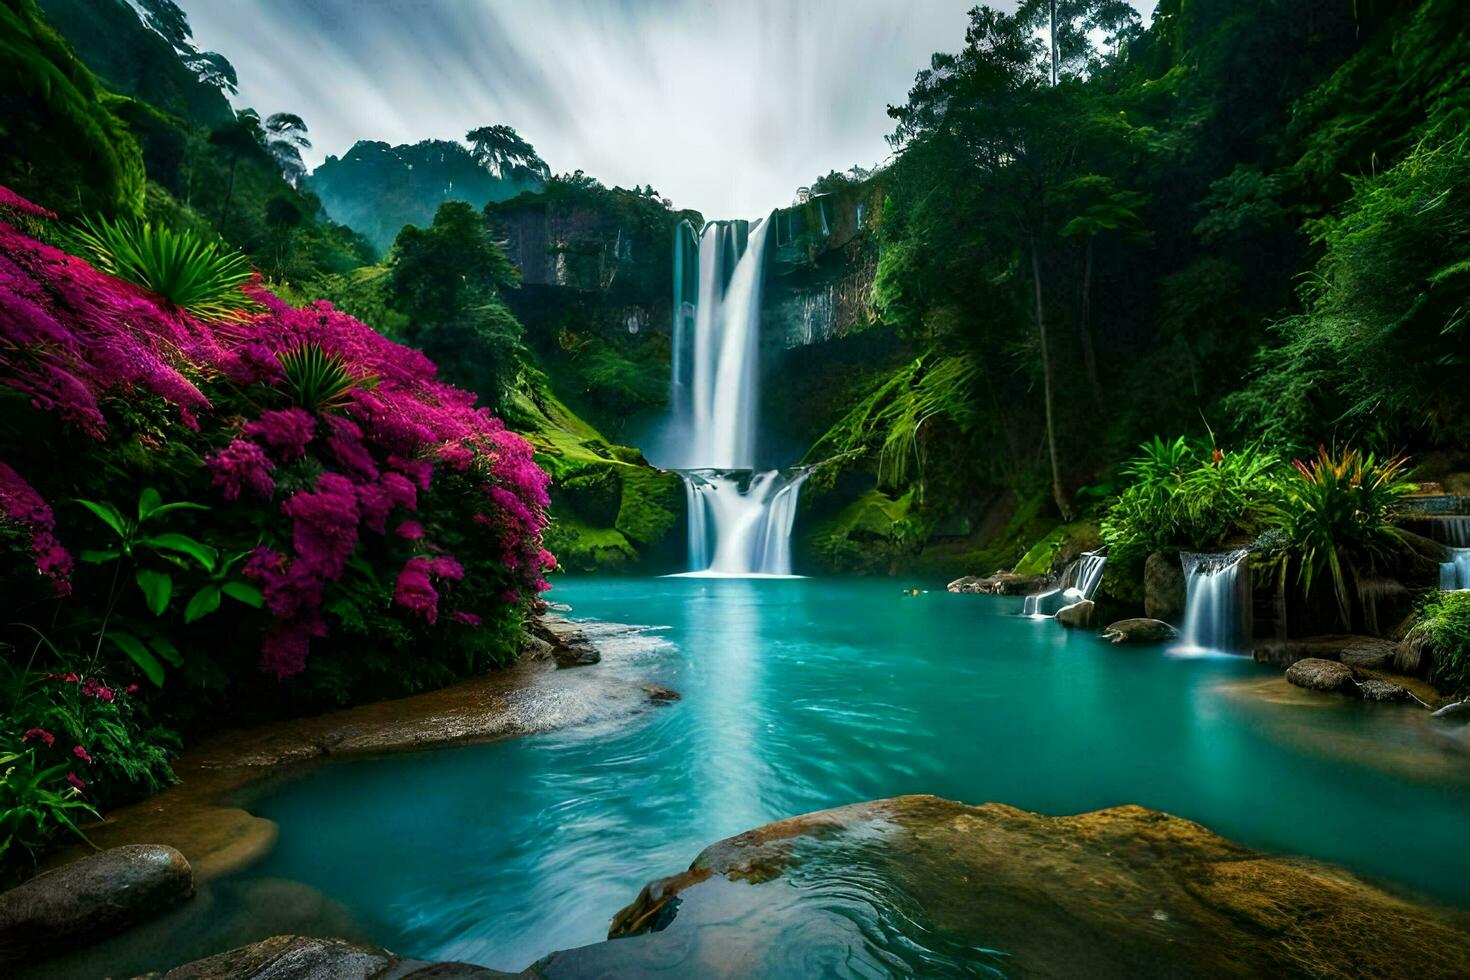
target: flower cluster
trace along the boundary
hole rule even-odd
[[[42,497],[9,465],[0,461],[0,523],[12,523],[29,535],[29,545],[38,572],[48,577],[58,595],[70,594],[70,575],[73,568],[72,557],[55,537],[55,522],[53,513]]]
[[[177,413],[180,424],[209,446],[204,459],[214,489],[237,508],[267,508],[265,541],[243,568],[260,585],[274,623],[262,645],[262,667],[284,678],[303,669],[311,640],[327,633],[322,611],[327,589],[346,574],[365,537],[398,568],[394,603],[430,625],[438,621],[447,583],[487,575],[477,594],[515,604],[548,587],[543,574],[556,563],[541,545],[549,478],[534,462],[530,445],[461,390],[437,380],[435,365],[421,353],[395,343],[323,301],[296,309],[257,284],[246,288],[258,311],[238,321],[203,322],[160,301],[154,295],[35,240],[4,221],[5,209],[36,215],[39,210],[0,186],[0,383],[28,394],[32,403],[105,442],[110,430],[102,407],[115,397],[159,399]],[[29,528],[38,567],[63,588],[72,564],[55,539],[49,508],[14,471],[0,464],[0,514]],[[280,358],[308,344],[339,360],[359,383],[328,406],[290,406]],[[471,514],[452,530],[463,565],[436,543],[435,495],[470,504]],[[473,628],[487,612],[449,609],[453,622]],[[252,405],[248,418],[217,409],[217,405]]]

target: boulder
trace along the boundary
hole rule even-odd
[[[1461,724],[1470,723],[1470,700],[1461,700],[1444,705],[1432,712],[1431,717],[1437,719]]]
[[[1414,698],[1410,691],[1401,685],[1385,680],[1377,678],[1367,678],[1357,681],[1356,685],[1358,695],[1366,701],[1379,702],[1412,702]]]
[[[1344,634],[1332,634],[1294,639],[1275,639],[1258,641],[1252,650],[1255,661],[1285,668],[1303,659],[1315,659],[1337,661],[1359,669],[1378,670],[1391,668],[1395,661],[1396,646],[1392,641],[1375,637]]]
[[[387,977],[444,980],[486,980],[514,975],[462,963],[432,963],[402,958],[384,949],[341,939],[283,935],[273,937],[170,969],[166,973],[148,975],[157,980],[328,980],[380,980]]]
[[[1470,936],[1463,917],[1388,894],[1338,868],[1251,851],[1187,820],[1130,805],[1073,816],[1048,817],[997,804],[971,806],[926,796],[908,796],[846,806],[779,821],[709,846],[683,872],[651,883],[613,921],[608,942],[553,954],[532,969],[544,977],[666,975],[716,977],[830,975],[1015,976],[1038,977],[1288,976],[1456,977],[1470,975]],[[835,888],[844,897],[840,905],[825,898]]]
[[[1166,642],[1178,638],[1178,631],[1168,623],[1153,618],[1131,618],[1112,623],[1104,630],[1103,637],[1114,643],[1126,643],[1141,644]]]
[[[193,871],[181,852],[169,846],[133,844],[98,852],[37,876],[0,895],[0,964],[69,946],[83,945],[130,927],[194,895]]]
[[[597,664],[601,658],[599,651],[585,635],[581,628],[562,616],[548,613],[532,618],[527,627],[532,634],[550,647],[552,657],[560,669]]]
[[[1292,684],[1306,689],[1327,692],[1352,691],[1354,683],[1354,672],[1351,667],[1336,661],[1317,658],[1307,658],[1296,661],[1286,670],[1286,679]]]
[[[1043,591],[1052,586],[1051,580],[1045,575],[1018,575],[1004,570],[988,577],[966,576],[951,582],[947,587],[949,592],[1016,596],[1027,595]]]
[[[1184,615],[1186,598],[1185,577],[1179,556],[1175,554],[1153,553],[1146,559],[1144,571],[1145,613],[1147,617],[1165,621],[1180,621]]]
[[[1095,602],[1084,599],[1062,608],[1055,615],[1056,621],[1067,628],[1087,628],[1091,626],[1095,611]]]

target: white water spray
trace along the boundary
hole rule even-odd
[[[1087,552],[1069,564],[1064,572],[1058,588],[1024,597],[1022,616],[1039,619],[1051,619],[1062,607],[1092,598],[1101,582],[1107,559],[1101,552]]]
[[[1202,554],[1183,553],[1181,559],[1186,579],[1186,606],[1181,642],[1175,649],[1179,652],[1228,652],[1234,650],[1243,639],[1248,622],[1248,597],[1242,595],[1243,581],[1239,574],[1246,551],[1241,550],[1226,553]]]
[[[687,222],[677,228],[674,247],[674,359],[671,390],[674,426],[684,435],[675,461],[685,482],[689,521],[689,574],[735,576],[791,574],[790,539],[803,472],[789,478],[774,470],[755,472],[759,395],[760,307],[767,240],[775,214],[751,227],[742,222],[710,222],[698,237]]]

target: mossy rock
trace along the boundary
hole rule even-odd
[[[633,543],[640,547],[655,545],[663,541],[677,526],[684,506],[682,484],[675,474],[657,470],[645,465],[627,468],[621,471],[621,500],[613,525]]]
[[[593,572],[623,568],[637,561],[638,552],[619,531],[613,528],[595,527],[568,515],[555,519],[545,532],[545,542],[563,568],[575,572]]]
[[[872,488],[831,518],[816,525],[806,537],[807,550],[815,560],[830,570],[840,572],[889,572],[896,561],[914,548],[923,535],[923,524],[914,512],[912,491],[896,500]]]
[[[1045,575],[1060,571],[1059,566],[1064,566],[1085,552],[1095,550],[1103,545],[1097,524],[1085,521],[1077,521],[1058,526],[1034,544],[1014,566],[1014,572],[1023,575]]]

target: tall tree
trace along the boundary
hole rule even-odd
[[[476,160],[490,172],[503,179],[531,182],[545,180],[550,174],[550,168],[537,154],[533,146],[519,135],[514,128],[507,125],[493,125],[470,130],[466,136]]]

